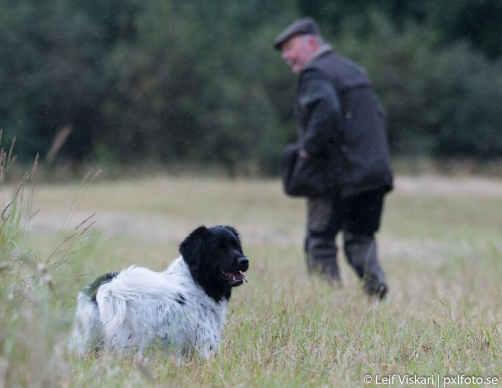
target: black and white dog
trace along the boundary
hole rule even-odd
[[[122,271],[103,275],[79,293],[74,326],[70,341],[70,350],[79,355],[103,348],[107,350],[142,352],[150,345],[157,342],[174,351],[177,356],[184,357],[195,352],[206,359],[217,350],[220,341],[232,288],[241,285],[245,280],[244,272],[248,270],[249,262],[243,252],[238,232],[232,226],[217,226],[208,228],[200,225],[181,244],[179,250],[181,255],[164,272],[155,272],[146,268],[132,266]]]

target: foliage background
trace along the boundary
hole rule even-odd
[[[499,127],[499,105],[502,100],[501,44],[502,28],[502,4],[496,0],[460,0],[453,2],[387,0],[383,1],[341,0],[332,1],[280,0],[272,2],[264,0],[230,1],[118,0],[76,2],[69,0],[53,0],[49,2],[0,0],[0,127],[5,129],[7,137],[18,139],[16,149],[21,159],[28,159],[36,152],[46,156],[57,133],[66,126],[73,130],[57,156],[78,165],[87,162],[126,164],[144,162],[222,166],[231,173],[253,170],[259,173],[275,173],[281,148],[295,133],[292,109],[295,80],[271,45],[274,36],[296,17],[310,15],[318,20],[326,37],[340,53],[351,57],[366,67],[386,107],[392,151],[395,155],[468,158],[484,161],[496,158],[502,152],[502,138]]]

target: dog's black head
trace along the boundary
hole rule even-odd
[[[248,259],[243,253],[239,236],[235,228],[228,226],[218,226],[207,228],[204,226],[200,226],[191,233],[181,244],[179,250],[189,268],[193,278],[205,291],[209,296],[218,301],[224,298],[229,299],[231,294],[231,288],[242,284],[245,280],[244,272],[248,269],[249,263]]]

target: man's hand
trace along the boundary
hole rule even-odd
[[[309,158],[309,156],[308,152],[304,149],[300,149],[298,152],[300,158],[305,159]]]

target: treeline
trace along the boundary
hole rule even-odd
[[[440,157],[466,157],[484,160],[498,157],[502,151],[499,105],[502,100],[502,4],[497,0],[459,0],[447,3],[428,0],[329,0],[250,0],[239,2],[228,0],[197,1],[151,0],[89,0],[85,1],[55,0],[51,2],[0,0],[0,127],[8,137],[16,137],[19,157],[27,159],[38,153],[46,155],[63,128],[72,129],[57,156],[78,163],[88,161],[131,163],[139,162],[211,164],[223,166],[231,172],[252,168],[264,173],[275,172],[282,145],[296,135],[292,112],[295,80],[272,47],[273,37],[286,25],[300,15],[313,15],[336,50],[353,58],[366,67],[386,107],[391,144],[394,154]]]

